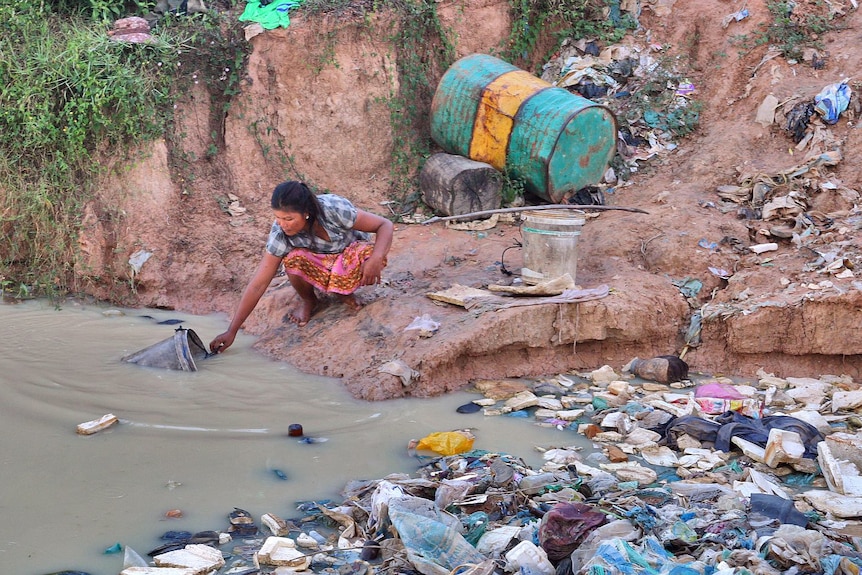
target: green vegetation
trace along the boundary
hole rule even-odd
[[[819,39],[821,35],[833,28],[826,3],[822,1],[813,2],[820,13],[795,12],[796,1],[767,3],[767,8],[774,19],[767,27],[762,37],[762,41],[776,46],[786,58],[791,59],[801,60],[804,49],[810,47],[823,49]]]
[[[53,4],[55,13],[79,16],[97,22],[105,22],[125,16],[136,11],[143,13],[146,9],[151,8],[155,1],[141,0],[130,0],[126,2],[111,0],[54,0]]]
[[[3,248],[0,275],[16,278],[13,283],[28,284],[32,294],[65,291],[81,208],[100,169],[98,153],[163,133],[164,118],[162,114],[169,85],[154,69],[156,62],[172,54],[167,46],[120,46],[76,16],[61,16],[27,0],[12,0],[0,8],[0,76],[5,80],[0,88],[0,238]]]
[[[75,291],[71,271],[83,208],[104,170],[103,158],[132,152],[140,143],[169,134],[175,95],[191,82],[205,82],[215,100],[213,126],[222,120],[239,81],[238,71],[244,66],[245,44],[236,30],[223,26],[216,14],[162,18],[159,39],[145,45],[111,41],[104,20],[124,8],[121,3],[98,0],[63,0],[52,6],[27,0],[7,0],[0,7],[0,129],[0,246],[0,288],[4,294],[51,295]],[[213,130],[214,145],[219,145],[219,130]]]
[[[837,27],[830,13],[829,5],[824,0],[810,0],[803,3],[789,1],[769,2],[766,6],[773,18],[766,26],[753,36],[737,36],[732,39],[744,50],[750,50],[756,46],[771,45],[778,49],[784,58],[801,61],[806,48],[823,49],[821,38],[823,34]]]
[[[516,178],[507,172],[503,173],[503,184],[501,192],[502,198],[502,204],[505,206],[510,205],[520,198],[523,198],[526,192],[525,181],[522,179]]]
[[[637,89],[632,89],[629,97],[614,104],[614,110],[622,128],[641,120],[651,128],[667,132],[676,137],[684,137],[692,133],[698,124],[703,102],[691,100],[677,94],[677,89],[685,85],[685,79],[676,72],[673,59],[664,59],[652,71],[650,76],[637,85]]]
[[[413,211],[419,201],[418,186],[414,183],[415,174],[430,154],[431,147],[429,113],[435,89],[429,80],[437,72],[446,70],[455,60],[454,44],[439,20],[434,0],[395,0],[400,22],[397,30],[390,39],[396,48],[400,89],[399,93],[391,95],[389,102],[390,116],[394,137],[392,166],[390,176],[392,180],[392,198],[398,205],[398,213],[407,213]]]
[[[547,57],[567,38],[575,40],[583,39],[592,39],[607,43],[616,43],[628,32],[636,28],[636,23],[629,14],[621,13],[619,0],[511,0],[513,13],[513,24],[508,47],[502,54],[503,59],[512,62],[524,61],[534,52],[541,33],[546,30],[550,30],[556,41]]]

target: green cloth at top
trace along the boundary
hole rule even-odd
[[[288,11],[300,5],[303,0],[273,0],[264,6],[261,5],[260,0],[249,0],[239,18],[240,21],[252,21],[260,23],[264,29],[273,29],[277,27],[288,27],[290,22]]]

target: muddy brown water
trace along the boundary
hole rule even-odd
[[[537,469],[543,461],[536,448],[576,444],[574,432],[536,426],[529,419],[458,414],[455,408],[479,396],[462,392],[432,399],[404,399],[373,403],[352,399],[338,380],[306,375],[285,364],[266,359],[251,348],[255,338],[242,334],[227,353],[200,361],[196,372],[173,371],[124,363],[121,358],[173,335],[176,325],[161,325],[157,322],[178,319],[207,343],[228,324],[225,315],[193,316],[158,310],[122,310],[89,304],[31,301],[19,304],[0,304],[0,394],[0,432],[0,573],[39,575],[69,569],[100,575],[115,575],[123,568],[123,553],[103,553],[117,543],[142,555],[164,542],[158,538],[168,530],[227,530],[229,514],[236,506],[247,510],[258,520],[264,512],[295,519],[297,503],[318,498],[341,502],[340,490],[352,479],[378,479],[390,473],[413,473],[423,462],[407,454],[407,442],[430,433],[468,427],[476,431],[475,448],[510,453]],[[77,425],[109,413],[116,415],[121,423],[91,436],[76,434]],[[301,423],[305,436],[327,440],[310,444],[288,436],[288,427]],[[167,519],[166,512],[181,509],[182,518]]]

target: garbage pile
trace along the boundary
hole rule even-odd
[[[515,456],[476,449],[470,431],[439,432],[410,444],[421,464],[416,472],[348,483],[342,504],[316,500],[297,505],[300,516],[285,520],[269,512],[257,520],[240,508],[229,514],[229,527],[220,532],[170,534],[169,542],[150,553],[154,566],[128,553],[123,575],[161,575],[287,573],[302,571],[337,574],[418,573],[425,575],[536,575],[627,574],[724,575],[796,573],[857,574],[862,564],[862,419],[855,411],[862,405],[862,387],[849,377],[783,378],[760,372],[755,383],[739,383],[720,377],[687,378],[685,369],[658,370],[666,382],[647,381],[606,366],[592,372],[532,382],[513,380],[475,382],[475,389],[484,396],[458,410],[476,417],[517,416],[560,429],[560,447],[542,448],[545,464],[534,470]],[[644,373],[642,360],[625,367]]]
[[[542,79],[558,87],[566,89],[605,106],[614,112],[619,126],[618,152],[604,178],[605,183],[612,186],[623,185],[639,167],[639,163],[645,162],[656,156],[676,149],[678,139],[693,131],[699,120],[699,104],[695,101],[696,86],[686,78],[683,72],[677,70],[677,60],[666,53],[665,47],[659,44],[642,45],[629,37],[629,45],[618,44],[600,48],[596,43],[582,39],[577,41],[564,40],[560,50],[544,67]]]
[[[811,154],[801,163],[773,173],[741,173],[736,184],[719,185],[716,192],[723,202],[718,208],[723,211],[735,210],[739,218],[746,220],[750,236],[756,241],[775,244],[775,249],[784,241],[797,249],[809,251],[814,256],[802,271],[811,271],[840,279],[853,279],[855,266],[862,263],[862,254],[850,237],[862,224],[862,210],[859,205],[860,192],[845,185],[828,170],[839,163],[843,157],[838,147]]]

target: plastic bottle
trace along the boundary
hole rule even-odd
[[[542,548],[529,541],[522,541],[504,555],[507,562],[507,571],[518,571],[526,575],[554,575],[555,569]]]

